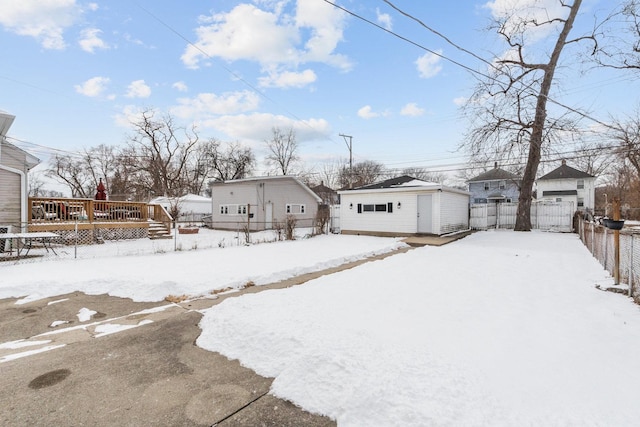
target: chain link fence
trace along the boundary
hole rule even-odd
[[[619,231],[619,283],[628,285],[628,295],[633,297],[636,303],[640,303],[640,230],[627,227]],[[615,232],[598,223],[587,221],[581,218],[578,223],[578,231],[580,238],[584,244],[605,269],[613,275],[615,267]]]
[[[33,230],[33,224],[13,224],[5,225],[0,228],[0,267],[10,265],[55,260],[105,258],[112,256],[148,255],[179,251],[189,251],[203,249],[222,248],[287,240],[287,230],[278,228],[264,231],[249,231],[239,223],[229,224],[224,230],[207,228],[204,223],[191,220],[174,223],[162,233],[155,235],[146,224],[105,223],[84,229],[82,223],[64,222],[53,228],[49,223],[46,231]],[[313,221],[301,221],[296,223],[291,231],[293,239],[302,239],[318,233]]]

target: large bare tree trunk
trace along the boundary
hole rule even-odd
[[[544,75],[537,99],[535,116],[530,141],[528,158],[523,177],[515,226],[515,231],[531,231],[531,219],[530,215],[533,187],[541,157],[541,153],[546,117],[546,107],[551,86],[560,55],[566,43],[581,4],[583,0],[575,0],[570,9],[569,15],[557,40],[549,61],[544,68]]]

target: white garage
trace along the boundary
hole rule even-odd
[[[339,191],[341,201],[340,216],[340,226],[342,234],[364,234],[386,236],[407,236],[427,234],[440,235],[469,229],[469,209],[470,193],[466,191],[444,186],[440,184],[419,180],[409,176],[402,176],[352,190]]]

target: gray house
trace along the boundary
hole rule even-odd
[[[8,142],[6,138],[7,133],[15,118],[13,115],[0,111],[0,232],[14,231],[19,233],[26,226],[28,219],[28,171],[39,164],[39,159]]]
[[[297,227],[314,227],[318,208],[322,202],[321,198],[294,176],[273,176],[251,178],[212,183],[211,187],[212,207],[211,228],[222,229],[239,230],[247,226],[252,231],[259,231],[274,228],[277,224],[282,224],[290,214],[297,220]]]
[[[521,178],[510,172],[499,168],[496,161],[494,168],[479,175],[467,181],[468,185],[468,190],[471,195],[471,203],[476,204],[486,203],[517,202],[520,194]]]

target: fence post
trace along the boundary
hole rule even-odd
[[[608,228],[604,227],[604,236],[603,240],[604,244],[603,255],[604,253],[603,263],[604,269],[607,270],[607,265],[608,239],[608,235],[607,237],[608,232]]]
[[[635,237],[632,233],[631,237],[630,235],[631,239],[629,254],[630,253],[629,257],[628,280],[628,284],[629,288],[628,291],[628,295],[629,297],[633,297],[633,267],[634,245],[634,237]]]

